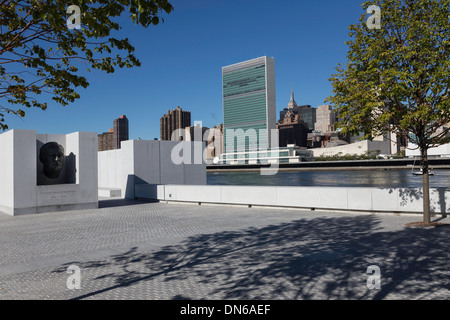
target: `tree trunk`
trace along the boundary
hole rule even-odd
[[[430,197],[429,176],[429,165],[428,161],[427,148],[421,148],[422,158],[423,181],[423,222],[426,223],[430,223],[431,221],[430,206]]]

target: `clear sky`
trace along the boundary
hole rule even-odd
[[[159,119],[170,109],[180,106],[183,110],[191,111],[192,124],[196,121],[202,121],[204,126],[211,127],[222,122],[223,117],[221,71],[224,66],[266,55],[275,58],[277,112],[285,107],[289,101],[292,82],[297,104],[308,104],[314,107],[324,104],[324,100],[333,93],[329,79],[338,63],[346,63],[348,32],[349,25],[358,23],[359,17],[366,11],[361,7],[362,0],[171,0],[176,10],[164,16],[165,22],[147,29],[136,26],[122,18],[123,28],[118,35],[122,38],[128,37],[136,49],[136,54],[143,66],[129,69],[117,69],[113,75],[98,71],[85,74],[91,85],[86,89],[79,89],[81,98],[65,107],[49,100],[48,110],[28,110],[25,119],[7,116],[10,129],[33,129],[40,133],[53,133],[64,134],[77,131],[104,132],[113,127],[113,120],[123,114],[130,120],[130,139],[148,139],[159,138]]]

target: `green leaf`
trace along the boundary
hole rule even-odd
[[[85,66],[88,72],[95,69],[110,73],[115,72],[115,68],[138,67],[142,63],[132,54],[135,50],[127,38],[123,39],[111,37],[111,33],[120,34],[121,25],[115,20],[128,10],[132,22],[143,27],[159,23],[163,13],[170,13],[173,9],[172,5],[166,0],[107,1],[103,0],[85,1],[75,0],[69,3],[61,0],[51,1],[19,1],[11,0],[1,5],[1,12],[0,26],[3,31],[0,40],[0,53],[3,63],[0,67],[0,75],[3,80],[0,84],[3,93],[0,97],[4,98],[0,104],[0,111],[5,110],[0,116],[0,130],[8,129],[4,115],[26,116],[24,112],[19,106],[39,108],[45,111],[47,104],[39,101],[41,93],[51,92],[53,101],[63,105],[67,105],[80,97],[76,89],[80,87],[86,88],[90,85],[85,78],[78,75],[80,66]],[[69,4],[79,5],[81,12],[82,30],[68,30],[66,23],[70,15],[66,11]],[[18,55],[21,59],[14,63],[14,69],[11,68]]]

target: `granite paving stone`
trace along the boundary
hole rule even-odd
[[[113,205],[102,199],[99,209],[48,213],[12,217],[0,213],[0,299],[64,300],[69,299],[103,300],[242,299],[294,300],[349,299],[450,299],[450,282],[448,242],[450,227],[414,228],[405,226],[407,222],[421,221],[421,215],[377,214],[218,206],[153,203],[142,201],[115,201]],[[369,289],[367,268],[373,264],[380,268],[381,289]],[[67,281],[73,274],[67,272],[70,265],[79,266],[81,289],[68,289]],[[433,220],[450,224],[450,218],[435,216]]]

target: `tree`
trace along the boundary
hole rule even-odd
[[[98,0],[84,1],[80,0],[66,1],[30,0],[24,1],[0,0],[0,33],[0,129],[4,130],[8,128],[4,117],[9,114],[25,117],[25,108],[35,107],[45,110],[48,104],[38,100],[40,94],[47,93],[52,94],[52,99],[62,105],[66,105],[80,97],[76,90],[79,86],[86,88],[89,84],[87,79],[77,73],[81,65],[88,71],[92,68],[112,73],[117,68],[140,66],[140,62],[134,55],[134,48],[127,39],[117,39],[109,35],[122,27],[114,19],[120,17],[128,8],[129,16],[133,22],[146,28],[165,20],[160,15],[172,12],[173,6],[166,0],[122,0],[118,1]],[[77,21],[70,19],[73,5],[80,9],[81,29],[69,29],[67,24]]]
[[[338,125],[345,133],[354,134],[366,131],[365,139],[391,132],[398,134],[408,133],[410,141],[417,145],[421,152],[423,176],[423,223],[430,224],[430,206],[428,149],[450,142],[448,124],[450,120],[450,29],[449,16],[450,0],[380,0],[361,4],[365,11],[371,5],[377,5],[381,10],[381,29],[369,28],[367,15],[362,14],[358,24],[349,26],[351,40],[345,43],[349,46],[346,66],[339,65],[336,69],[337,73],[331,76],[333,95],[325,100],[335,105],[339,121]]]

